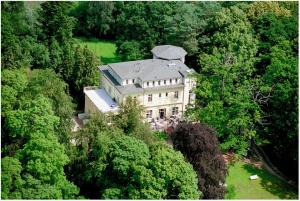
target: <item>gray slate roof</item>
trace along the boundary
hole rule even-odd
[[[171,60],[171,61],[159,59],[149,59],[147,60],[142,60],[125,62],[110,64],[104,66],[100,66],[100,70],[103,70],[104,68],[111,67],[115,73],[119,75],[121,79],[135,79],[139,78],[143,81],[163,80],[173,78],[180,78],[185,75],[187,70],[190,70],[185,64],[178,60]]]
[[[147,88],[143,88],[138,84],[132,84],[123,86],[118,83],[118,81],[110,74],[108,70],[109,66],[107,65],[102,65],[104,66],[100,66],[99,69],[102,73],[104,75],[114,84],[116,88],[121,94],[126,95],[124,94],[129,94],[142,93],[146,91],[153,91],[163,89],[167,89],[183,87],[185,85],[181,84],[171,85],[164,86],[160,86]],[[189,70],[184,68],[179,74],[182,74],[183,77],[187,76],[187,74],[188,74],[186,70]],[[173,67],[175,66],[171,66],[169,67]]]
[[[160,58],[170,60],[174,60],[179,59],[185,56],[187,53],[183,48],[171,45],[160,45],[162,46],[157,46],[152,49],[151,52],[156,56]]]

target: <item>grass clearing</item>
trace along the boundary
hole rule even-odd
[[[230,193],[226,195],[227,199],[298,199],[298,194],[297,190],[285,182],[263,169],[260,169],[248,164],[239,161],[229,166],[229,174],[226,180],[227,185]],[[249,177],[256,174],[259,178],[256,180],[250,180]]]
[[[92,39],[80,38],[76,38],[76,42],[82,46],[85,47],[85,46],[95,54],[101,60],[102,64],[104,64],[120,62],[122,61],[120,56],[118,54],[117,56],[116,49],[117,49],[116,44],[111,41],[109,41],[101,40],[93,38]]]

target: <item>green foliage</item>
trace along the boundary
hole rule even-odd
[[[261,88],[269,89],[265,91],[260,89],[260,93],[262,97],[268,97],[265,102],[261,102],[261,107],[264,113],[264,118],[260,121],[259,128],[260,137],[269,141],[272,148],[273,158],[281,164],[286,164],[280,169],[292,178],[298,174],[298,145],[297,141],[298,131],[298,121],[297,117],[298,111],[298,57],[298,20],[293,16],[282,14],[269,9],[269,11],[261,15],[255,22],[255,31],[260,40],[259,53],[259,62],[256,63],[257,72],[261,77]],[[286,9],[280,5],[280,10]],[[284,168],[288,166],[290,168]]]
[[[53,37],[52,36],[49,47],[50,66],[50,67],[56,71],[54,72],[61,72],[60,66],[62,63],[63,56],[62,58],[62,56],[63,52],[59,44],[55,38]]]
[[[234,185],[229,185],[227,188],[227,192],[225,196],[225,199],[234,199],[236,196],[235,189]]]
[[[92,86],[99,85],[99,80],[98,75],[99,77],[99,72],[97,68],[99,64],[99,60],[96,57],[91,51],[86,48],[82,48],[79,46],[77,46],[74,53],[74,66],[72,66],[72,70],[70,78],[69,77],[70,81],[73,85],[71,88],[73,94],[77,100],[81,103],[83,103],[83,88],[86,86]]]
[[[47,47],[42,44],[36,43],[31,47],[31,52],[32,58],[31,65],[35,68],[39,68],[44,69],[48,67],[50,62],[50,57],[49,52]]]
[[[190,164],[185,162],[183,155],[179,152],[178,152],[167,146],[155,145],[150,147],[152,159],[152,165],[153,171],[157,178],[164,179],[166,181],[163,193],[167,193],[167,199],[199,199],[202,194],[198,191],[197,184],[198,182],[196,178],[196,174],[193,169],[193,168]]]
[[[99,84],[98,81],[98,73],[97,66],[100,64],[95,56],[89,49],[85,48],[82,49],[82,53],[80,50],[80,47],[78,46],[75,53],[75,59],[74,76],[77,90],[83,90],[83,87],[86,86]]]
[[[17,153],[20,160],[24,162],[23,165],[27,173],[33,175],[37,179],[51,184],[56,183],[59,178],[57,174],[63,174],[63,167],[68,161],[67,157],[64,153],[63,146],[58,143],[57,139],[54,135],[50,133],[46,136],[44,136],[37,132],[38,133],[31,133],[31,139],[25,144],[23,149]]]
[[[58,117],[54,116],[51,105],[48,99],[42,96],[38,96],[32,100],[26,100],[20,103],[20,108],[16,110],[9,111],[7,112],[5,125],[10,134],[12,138],[24,137],[26,138],[30,137],[30,133],[34,132],[38,132],[42,134],[45,134],[50,131],[54,132],[54,126],[58,121]]]
[[[59,124],[55,127],[55,131],[57,134],[61,143],[68,143],[69,140],[68,133],[71,129],[72,124],[71,123],[71,117],[74,111],[74,105],[72,102],[72,97],[69,96],[68,91],[68,87],[66,83],[62,79],[57,76],[53,70],[49,69],[42,70],[36,69],[38,70],[33,70],[30,74],[29,78],[30,80],[25,92],[28,96],[32,98],[40,94],[50,99],[51,99],[51,103],[53,111],[54,111],[55,115],[59,117]]]
[[[224,198],[225,188],[219,184],[221,183],[225,183],[225,179],[227,174],[227,169],[226,164],[219,147],[219,143],[217,139],[215,131],[207,126],[203,124],[197,123],[185,123],[180,123],[172,133],[171,135],[172,141],[174,148],[182,152],[188,161],[192,164],[195,171],[197,171],[198,181],[198,186],[200,191],[203,192],[203,199],[219,199]]]
[[[18,98],[19,98],[21,94],[27,86],[28,82],[26,75],[23,70],[13,70],[3,69],[1,75],[1,98],[2,116],[5,116],[5,113],[15,108],[18,102]]]
[[[21,199],[22,197],[20,191],[22,187],[24,181],[22,179],[20,173],[21,175],[22,167],[20,162],[18,159],[10,157],[3,157],[5,158],[1,158],[1,170],[2,168],[1,175],[1,198],[4,199],[10,199],[8,198],[15,199]]]
[[[69,11],[71,4],[71,2],[44,2],[41,4],[41,8],[39,12],[38,23],[39,21],[40,27],[41,37],[49,43],[52,39],[53,38],[57,40],[59,44],[66,43],[66,42],[71,40],[72,38],[72,30],[74,26],[75,20],[74,22],[75,19],[67,15]]]
[[[225,8],[218,12],[211,22],[211,30],[215,30],[214,34],[210,37],[210,45],[212,48],[205,53],[201,54],[199,61],[201,68],[199,75],[196,76],[198,82],[196,91],[198,104],[200,108],[194,112],[198,114],[201,121],[210,125],[216,129],[219,135],[222,149],[226,150],[232,149],[244,154],[248,147],[248,140],[255,137],[256,132],[254,126],[256,122],[260,119],[260,109],[258,105],[252,98],[252,93],[251,88],[254,84],[250,81],[254,71],[254,63],[256,60],[255,55],[257,51],[257,41],[252,33],[252,28],[243,11],[236,7],[230,8]]]
[[[171,44],[183,47],[188,53],[188,55],[194,55],[199,52],[199,45],[205,37],[203,33],[208,25],[209,18],[211,18],[210,14],[213,10],[213,12],[217,12],[221,8],[218,3],[213,2],[178,2],[175,9],[175,14],[166,16],[165,23],[165,27],[166,33],[163,34],[165,39],[163,42],[167,44]]]
[[[78,6],[72,13],[78,20],[76,32],[79,36],[96,37],[108,37],[117,39],[118,52],[122,55],[124,60],[134,60],[141,59],[145,57],[150,57],[150,51],[155,45],[162,44],[170,44],[182,46],[188,51],[189,55],[195,55],[199,49],[199,37],[207,25],[207,18],[211,17],[211,12],[220,9],[219,3],[201,2],[117,2],[101,3],[81,2]],[[102,20],[98,20],[100,15]],[[106,34],[105,30],[109,31]]]
[[[118,48],[118,54],[122,55],[122,60],[126,61],[130,61],[139,60],[143,59],[144,55],[144,50],[142,46],[136,41],[124,41],[126,42],[122,42],[120,46]]]
[[[78,188],[66,180],[63,167],[68,161],[68,157],[65,155],[63,146],[58,143],[57,137],[53,133],[54,129],[53,128],[58,119],[53,113],[51,109],[51,105],[46,98],[39,96],[36,99],[23,103],[18,110],[8,112],[5,124],[10,134],[9,137],[14,138],[21,138],[23,142],[23,146],[20,146],[16,153],[16,157],[20,160],[23,169],[22,174],[25,178],[23,179],[25,183],[20,190],[22,191],[22,198],[27,199],[39,198],[58,199],[64,198],[67,199],[74,198],[78,193]],[[44,185],[47,189],[48,194],[44,194],[45,189],[40,187]],[[33,190],[35,194],[30,194]],[[18,189],[15,189],[16,193]]]
[[[92,36],[98,37],[109,36],[109,33],[111,33],[111,28],[114,23],[114,18],[113,14],[114,6],[114,2],[79,2],[78,6],[73,10],[71,11],[71,15],[72,15],[77,18],[78,22],[76,25],[75,29],[75,33],[81,35],[89,37]]]
[[[98,85],[97,66],[100,62],[87,48],[74,46],[72,31],[76,27],[75,33],[87,36],[117,39],[118,52],[122,54],[124,60],[136,60],[151,56],[150,50],[156,45],[171,44],[184,47],[188,53],[187,63],[197,69],[197,108],[189,111],[191,117],[217,129],[223,150],[231,149],[243,154],[247,150],[249,141],[258,137],[269,141],[277,158],[288,167],[288,171],[297,174],[298,98],[297,74],[298,70],[298,2],[261,2],[239,3],[193,2],[44,2],[37,6],[29,6],[29,2],[1,2],[1,56],[2,70],[1,93],[2,111],[1,116],[2,130],[2,199],[75,199],[79,190],[65,178],[64,167],[68,176],[80,187],[81,192],[89,198],[121,199],[170,199],[199,198],[195,173],[179,153],[164,145],[152,145],[157,141],[146,124],[141,121],[142,108],[133,100],[129,101],[121,106],[121,113],[107,126],[112,117],[101,115],[92,120],[85,128],[73,136],[76,146],[70,144],[70,118],[74,107],[67,88],[81,107],[83,100],[83,87],[89,85]],[[105,63],[116,62],[114,56],[104,56],[105,48],[96,49]],[[282,198],[282,193],[265,188]],[[71,164],[66,166],[69,160],[64,151],[69,153]],[[31,71],[25,67],[33,69],[48,69]],[[240,188],[235,188],[237,196]],[[199,61],[195,61],[199,53]]]
[[[119,190],[112,191],[124,195],[124,199],[159,199],[166,198],[195,199],[199,198],[199,194],[197,190],[197,184],[196,175],[191,166],[184,162],[183,156],[169,148],[156,145],[149,148],[143,142],[131,137],[123,136],[115,141],[110,148],[107,170],[113,170],[110,176],[106,170],[105,174],[106,180],[110,180],[109,189],[113,186],[119,186]]]
[[[266,129],[263,136],[271,142],[274,152],[280,160],[284,160],[292,168],[288,171],[293,171],[296,175],[297,167],[298,153],[297,149],[298,145],[297,141],[298,135],[298,83],[297,85],[298,77],[297,75],[298,71],[298,60],[292,49],[292,43],[289,41],[283,41],[271,48],[271,63],[267,67],[264,77],[266,85],[272,87],[271,97],[268,104],[268,112],[269,118],[266,120],[271,123],[265,127]]]
[[[264,64],[263,62],[269,61],[268,54],[270,52],[270,48],[275,45],[277,45],[280,41],[285,40],[292,40],[296,38],[297,38],[298,34],[297,29],[297,22],[298,21],[293,18],[289,17],[279,17],[277,16],[273,13],[268,13],[264,15],[262,15],[259,19],[258,17],[257,23],[255,29],[259,37],[260,41],[260,49],[259,51],[263,54],[267,54],[265,55],[261,55],[262,61],[261,63]],[[265,65],[262,66],[265,67]]]
[[[143,141],[147,144],[157,141],[157,139],[153,136],[152,132],[148,123],[143,121],[143,114],[144,110],[143,106],[139,103],[137,99],[130,96],[128,96],[125,101],[121,104],[120,105],[120,110],[118,114],[116,116],[115,123],[119,128],[123,130],[125,134],[136,137],[137,138]]]
[[[253,2],[253,3],[248,6],[250,7],[247,7],[247,14],[248,18],[252,21],[257,21],[258,18],[267,13],[272,13],[276,15],[277,16],[291,16],[291,11],[281,6],[279,2]]]
[[[7,170],[1,173],[6,179],[2,182],[3,198],[10,199],[74,199],[78,194],[78,188],[67,180],[64,171],[64,167],[69,160],[62,145],[58,141],[57,135],[54,132],[62,132],[58,128],[60,118],[70,118],[66,112],[72,104],[69,96],[64,91],[66,86],[64,82],[60,80],[54,72],[50,70],[42,70],[26,71],[22,69],[20,70],[3,70],[2,88],[8,88],[16,93],[13,94],[15,100],[10,103],[10,107],[5,107],[2,119],[4,133],[2,137],[2,153],[5,158],[2,161],[2,168]],[[63,105],[56,107],[56,110],[60,117],[55,116],[53,109],[56,104],[64,104],[66,110],[62,110]],[[2,100],[7,100],[6,94],[2,94]],[[9,171],[14,171],[14,175]]]
[[[72,177],[76,184],[80,187],[81,191],[86,197],[96,199],[156,199],[179,198],[199,198],[199,193],[197,189],[197,182],[196,175],[191,166],[185,162],[183,156],[166,145],[162,144],[152,145],[148,145],[134,136],[126,136],[123,131],[116,127],[114,119],[111,124],[107,124],[111,118],[103,114],[93,116],[86,127],[75,136],[76,147],[74,147],[74,151],[75,155],[70,166],[70,170]]]
[[[168,138],[168,137],[167,133],[166,133],[162,131],[163,132],[159,131],[155,131],[154,133],[153,131],[153,135],[158,139],[162,141],[166,141]]]
[[[69,143],[69,139],[68,134],[71,128],[71,115],[73,114],[74,106],[72,99],[67,93],[67,85],[51,69],[41,70],[37,69],[32,71],[22,69],[20,70],[4,70],[2,73],[2,116],[7,118],[8,123],[10,126],[5,128],[10,130],[11,135],[24,135],[25,131],[20,133],[20,129],[31,131],[31,127],[25,129],[26,125],[35,117],[31,115],[31,111],[38,114],[42,113],[39,111],[34,111],[28,107],[32,107],[25,104],[33,100],[41,95],[46,98],[45,102],[50,103],[50,107],[46,106],[39,102],[38,101],[36,109],[38,108],[53,112],[59,117],[59,124],[55,124],[54,129],[61,143]],[[51,122],[51,117],[48,122]],[[11,125],[12,121],[16,123],[12,124]],[[22,117],[20,119],[15,117]],[[15,128],[10,127],[14,125]],[[45,113],[46,117],[47,113]]]
[[[27,18],[24,5],[24,2],[4,2],[1,5],[1,64],[2,68],[10,68],[8,69],[18,68],[26,66],[29,66],[29,61],[28,57],[30,52],[22,45],[28,40],[23,36],[32,33],[27,23]]]
[[[118,118],[117,123],[118,126],[123,129],[125,133],[130,134],[128,133],[132,133],[137,130],[141,122],[142,117],[142,113],[144,110],[143,106],[141,106],[137,99],[130,96],[128,96],[125,101],[121,104],[120,105],[120,110],[117,117]]]

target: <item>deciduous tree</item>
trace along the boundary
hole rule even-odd
[[[210,37],[211,48],[199,56],[199,61],[201,69],[197,77],[198,82],[196,91],[199,109],[194,111],[199,115],[199,120],[213,127],[217,130],[221,144],[223,150],[233,149],[240,153],[245,153],[248,147],[248,143],[249,139],[254,138],[256,133],[255,124],[260,118],[260,109],[257,103],[252,99],[251,92],[251,86],[254,84],[250,81],[255,70],[254,65],[257,48],[257,41],[254,37],[251,24],[247,19],[245,13],[237,7],[225,8],[218,12],[211,22],[210,30],[215,30],[214,34]]]
[[[174,131],[171,136],[175,149],[181,151],[188,161],[192,164],[194,169],[197,173],[198,177],[198,184],[199,190],[203,192],[203,199],[224,199],[225,191],[225,187],[221,184],[224,184],[227,172],[226,164],[222,155],[219,148],[219,143],[216,135],[214,130],[203,124],[197,123],[196,124],[190,123],[180,123]]]

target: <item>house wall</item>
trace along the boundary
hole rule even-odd
[[[190,77],[186,78],[185,77],[184,81],[183,100],[183,111],[185,111],[188,104],[194,104],[194,100],[189,96],[191,96],[190,92],[193,93],[193,89],[195,84],[195,82],[194,78],[188,78]]]
[[[123,79],[122,85],[128,85],[135,83],[133,81],[135,80],[131,79],[127,79],[127,82],[126,82],[126,78],[124,81]],[[127,83],[128,82],[128,84]]]
[[[145,119],[146,118],[146,114],[148,110],[152,110],[152,118],[148,119],[149,121],[153,118],[155,119],[160,118],[159,110],[161,109],[165,109],[166,111],[166,117],[168,118],[172,115],[172,111],[173,107],[178,107],[178,112],[177,117],[181,117],[183,113],[182,112],[182,104],[172,104],[168,105],[165,105],[149,107],[145,107],[145,110],[143,115]]]
[[[157,81],[154,81],[154,85],[153,86],[153,81],[148,81],[144,82],[142,86],[144,87],[142,88],[147,88],[161,86],[166,86],[178,84],[183,82],[182,81],[180,78],[177,78],[177,82],[176,83],[176,78],[172,78],[172,80],[171,78],[172,82],[171,84],[170,79],[166,79],[166,84],[164,84],[164,80],[160,80],[160,84],[160,86],[158,83],[159,81],[155,80]],[[148,87],[147,82],[149,82],[149,86]]]
[[[190,100],[189,96],[190,96],[189,92],[192,90],[195,80],[190,78],[186,78],[178,79],[177,83],[184,83],[184,87],[180,87],[172,89],[163,89],[159,90],[147,91],[143,93],[137,94],[123,95],[115,88],[113,83],[103,75],[101,73],[101,87],[105,89],[110,96],[115,99],[118,104],[126,100],[127,96],[136,97],[140,104],[145,107],[145,112],[144,116],[146,117],[146,110],[152,110],[152,118],[159,118],[159,109],[166,108],[166,117],[170,117],[172,114],[172,107],[178,107],[178,116],[181,116],[186,109],[186,105],[188,104]],[[86,104],[88,109],[89,107],[91,111],[95,111],[98,109],[90,106],[89,99]],[[150,103],[148,100],[148,95],[152,93],[152,100]],[[174,97],[175,91],[178,91],[178,97],[177,99]],[[153,87],[151,82],[149,82],[149,87],[144,88],[149,88]],[[161,80],[160,86],[164,86],[163,80]],[[166,85],[171,85],[168,78]],[[155,87],[158,86],[158,81],[155,81]],[[175,79],[173,79],[171,84],[175,84]],[[135,82],[139,82],[138,78]],[[161,97],[159,97],[159,93],[161,93]],[[168,93],[168,96],[165,94]],[[193,103],[194,101],[190,102]]]
[[[183,103],[183,90],[182,88],[178,88],[176,89],[168,90],[166,89],[154,91],[145,92],[143,95],[142,100],[143,101],[142,104],[146,107],[148,107],[160,105],[165,105],[174,104]],[[152,101],[150,102],[148,101],[148,97],[151,93],[152,95]],[[175,93],[175,91],[178,91],[178,98],[176,98],[174,97]],[[168,96],[166,96],[166,93],[168,93]],[[159,94],[161,94],[161,97],[159,97]]]
[[[121,98],[123,98],[122,101],[125,102],[127,97],[132,96],[130,97],[136,98],[141,105],[143,105],[143,94],[141,93],[138,94],[134,93],[136,94],[131,94],[125,95]]]
[[[123,98],[119,91],[115,88],[114,84],[102,74],[101,75],[101,87],[105,89],[106,91],[111,97],[112,99],[116,98],[115,99],[118,104],[121,102],[122,102]]]
[[[92,113],[100,112],[98,109],[93,103],[87,95],[85,95],[85,103],[84,112],[87,113],[91,114]]]

